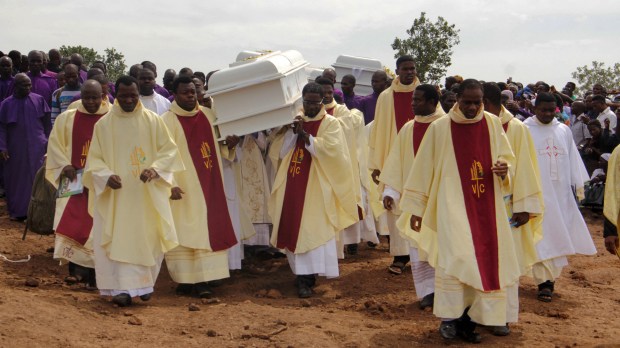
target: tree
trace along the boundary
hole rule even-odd
[[[85,47],[80,45],[76,46],[68,46],[63,45],[59,49],[61,56],[69,58],[73,53],[79,53],[83,58],[83,62],[86,66],[90,66],[94,61],[99,60],[100,57],[97,51],[92,48]]]
[[[620,88],[620,63],[616,63],[611,67],[606,67],[604,62],[593,61],[591,68],[586,65],[577,68],[571,75],[578,83],[579,90],[584,91],[591,90],[593,85],[598,83],[610,90]]]
[[[119,77],[124,74],[127,67],[125,63],[125,56],[114,48],[105,48],[103,57],[97,51],[92,48],[85,47],[80,45],[76,46],[67,46],[63,45],[59,49],[62,57],[69,57],[74,53],[79,53],[83,58],[83,63],[87,66],[91,66],[96,61],[103,61],[107,67],[107,75],[110,80],[114,81]]]
[[[422,12],[420,17],[416,19],[410,29],[407,30],[408,37],[401,39],[396,37],[391,47],[398,52],[393,56],[396,58],[403,55],[410,55],[414,57],[416,61],[416,68],[418,77],[422,82],[431,83],[439,83],[440,79],[444,76],[448,68],[451,64],[452,48],[460,43],[459,34],[460,30],[455,28],[454,24],[450,25],[443,17],[439,17],[435,23],[426,18],[426,13]]]
[[[106,64],[107,68],[107,74],[108,78],[112,81],[116,81],[116,79],[125,74],[125,70],[127,67],[125,63],[125,59],[123,54],[119,52],[114,48],[105,48],[105,57],[101,60]]]

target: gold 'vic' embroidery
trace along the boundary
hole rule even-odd
[[[484,179],[484,173],[480,162],[475,160],[474,161],[470,170],[472,183],[471,187],[474,194],[479,198],[481,194],[485,193],[485,185],[479,182]]]
[[[289,170],[289,174],[291,174],[293,178],[295,175],[300,174],[300,166],[303,161],[304,157],[304,153],[302,148],[296,148],[296,149],[291,158],[291,162]]]
[[[201,147],[201,152],[205,167],[209,170],[211,170],[213,166],[213,163],[211,158],[212,152],[210,147],[208,143],[206,142],[202,142]]]
[[[130,158],[130,164],[132,167],[132,175],[137,178],[138,178],[141,173],[141,165],[142,165],[146,162],[146,158],[145,154],[143,150],[140,146],[136,146],[131,153]]]
[[[88,141],[83,145],[82,150],[80,161],[82,168],[86,166],[85,165],[86,160],[89,150],[91,142],[90,140],[86,140]]]

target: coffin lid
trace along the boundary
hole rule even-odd
[[[259,57],[255,60],[244,64],[220,70],[212,75],[209,81],[209,85],[208,96],[214,96],[224,92],[283,78],[293,72],[305,67],[309,64],[303,57],[299,51],[292,50],[281,52],[274,52],[264,56]]]
[[[360,57],[347,55],[340,55],[332,66],[334,67],[356,69],[373,71],[382,70],[383,65],[379,60],[371,58]]]

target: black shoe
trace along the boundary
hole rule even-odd
[[[442,338],[447,340],[451,340],[457,337],[457,332],[455,320],[450,320],[452,321],[442,321],[439,328],[439,332]]]
[[[347,250],[347,253],[350,255],[357,255],[358,251],[358,245],[356,244],[350,244],[346,246]]]
[[[421,310],[422,309],[423,310],[428,307],[432,308],[434,304],[434,292],[423,297],[419,304]]]
[[[149,301],[151,299],[152,293],[147,293],[149,294],[146,294],[139,296],[142,301]]]
[[[176,295],[181,296],[189,296],[192,294],[193,290],[193,284],[188,284],[180,283],[182,284],[178,284],[175,291]]]
[[[131,305],[132,303],[131,295],[124,293],[121,294],[113,296],[112,301],[112,302],[120,307],[126,307]]]
[[[202,282],[195,284],[194,288],[198,297],[203,298],[209,298],[213,293],[211,289],[211,288],[207,282]]]
[[[307,298],[311,297],[312,293],[312,292],[311,288],[305,285],[303,285],[298,288],[298,294],[299,298]]]
[[[467,342],[472,343],[481,343],[482,340],[481,335],[473,331],[464,331],[460,330],[459,329],[458,334],[461,338]]]
[[[510,330],[508,326],[508,324],[504,325],[506,326],[493,326],[492,329],[492,334],[496,336],[507,336],[510,334]]]
[[[481,338],[480,334],[476,333],[475,329],[477,325],[475,322],[471,321],[471,318],[465,313],[456,323],[457,334],[465,341],[471,343],[481,343]]]

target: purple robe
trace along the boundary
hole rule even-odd
[[[43,97],[49,107],[51,108],[52,102],[52,96],[54,91],[58,89],[57,83],[56,79],[44,74],[40,74],[34,77],[30,71],[27,74],[30,79],[31,79],[32,85],[31,93],[37,94]]]
[[[366,125],[374,120],[376,105],[379,94],[372,92],[374,93],[369,95],[361,98],[358,103],[358,109],[363,112]]]
[[[49,76],[55,79],[57,78],[57,73],[54,72],[49,70],[46,70],[44,74]]]
[[[12,95],[13,95],[13,88],[14,78],[15,77],[11,76],[7,79],[1,79],[0,77],[0,103],[7,98]]]
[[[353,94],[348,96],[344,94],[344,104],[350,109],[359,109],[359,105],[360,99],[363,97]]]
[[[109,96],[114,96],[116,93],[115,88],[115,84],[112,82],[108,82],[108,92]],[[115,98],[112,98],[112,102],[113,100]]]
[[[36,172],[40,169],[44,162],[48,138],[51,128],[51,120],[50,109],[43,97],[33,93],[21,99],[11,96],[0,104],[0,151],[8,151],[10,157],[4,164],[4,180],[7,204],[10,218],[26,217],[34,179]]]
[[[171,95],[169,91],[165,88],[157,84],[156,84],[154,88],[154,91],[168,99]]]
[[[88,78],[87,72],[81,69],[79,71],[79,79],[81,84],[83,84]]]

